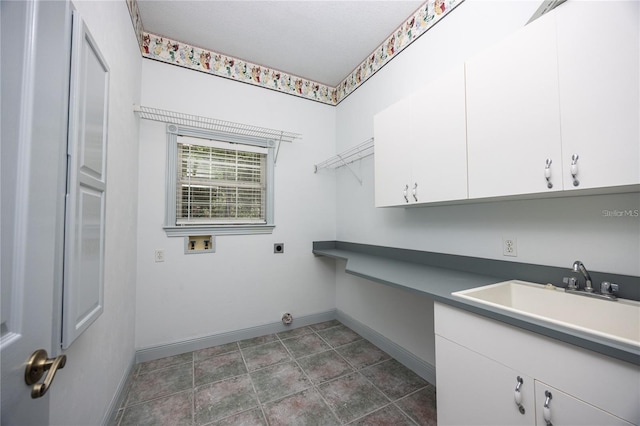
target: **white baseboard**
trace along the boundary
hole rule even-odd
[[[115,420],[119,410],[123,403],[130,380],[132,380],[132,374],[136,366],[135,357],[133,357],[129,366],[122,377],[119,384],[101,424],[104,426],[115,424]]]

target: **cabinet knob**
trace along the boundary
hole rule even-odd
[[[580,183],[578,179],[577,178],[578,170],[578,166],[577,161],[578,163],[579,155],[577,154],[573,154],[572,156],[572,160],[570,168],[571,174],[573,178],[573,186],[577,187]]]
[[[551,169],[552,159],[548,158],[547,157],[544,171],[544,175],[547,182],[547,186],[549,189],[553,188],[553,185],[550,179],[551,177]]]
[[[406,203],[410,202],[409,201],[408,196],[408,191],[409,187],[407,183],[404,190],[403,193],[403,195]]]

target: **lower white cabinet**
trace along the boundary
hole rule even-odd
[[[437,403],[438,425],[510,425],[573,426],[638,425],[640,421],[640,367],[558,341],[436,302],[435,309]]]
[[[533,379],[499,363],[440,336],[436,336],[436,357],[438,425],[533,425],[535,420]],[[522,412],[516,404],[515,396],[517,384],[521,384],[517,392],[521,395]],[[518,379],[522,380],[522,385]]]
[[[616,425],[631,425],[631,423],[625,421],[609,413],[544,383],[535,380],[536,421],[535,425],[548,426],[547,421],[556,426],[567,425],[591,425],[595,426]]]

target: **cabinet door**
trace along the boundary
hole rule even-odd
[[[436,334],[437,423],[439,426],[450,425],[507,425],[511,426],[524,425],[533,425],[535,421],[534,406],[534,380],[503,365],[444,338]],[[515,401],[515,390],[519,376],[523,382],[520,387],[521,403],[524,408],[524,414],[521,413]]]
[[[410,152],[409,147],[416,136],[411,129],[412,124],[410,102],[406,100],[402,100],[377,114],[374,118],[374,147],[375,153],[374,157],[375,173],[375,207],[383,207],[404,205],[408,203],[409,190],[407,190],[407,199],[404,198],[404,191],[408,187],[410,179]]]
[[[412,99],[413,126],[417,136],[414,147],[410,149],[410,157],[413,161],[410,188],[412,192],[417,182],[416,197],[411,192],[410,203],[436,202],[467,199],[466,123],[464,67],[461,66],[450,71],[418,92]]]
[[[612,1],[606,3],[606,12],[602,9],[604,2],[569,2],[557,8],[559,80],[562,130],[564,190],[640,184],[640,101],[639,97],[640,65],[640,2]],[[578,186],[574,186],[569,167],[573,153],[578,155]]]
[[[557,47],[555,18],[553,14],[547,14],[526,26],[501,43],[467,61],[466,66],[468,166],[469,180],[469,198],[479,198],[510,195],[540,193],[562,190],[560,122],[557,64]],[[552,189],[548,188],[544,173],[546,159],[552,160]]]
[[[547,396],[544,392],[550,392],[551,396],[549,401],[547,413],[550,417],[548,419],[553,425],[560,426],[564,425],[581,426],[611,426],[615,425],[626,426],[633,425],[611,414],[539,381],[535,380],[536,420],[536,425],[543,426],[547,426],[544,407]],[[606,398],[605,394],[602,398]]]

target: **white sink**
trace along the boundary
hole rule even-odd
[[[566,292],[561,288],[555,287],[549,284],[545,286],[527,282],[514,280],[452,293],[453,296],[549,322],[628,344],[640,348],[640,302],[624,299],[613,301],[587,297]]]

